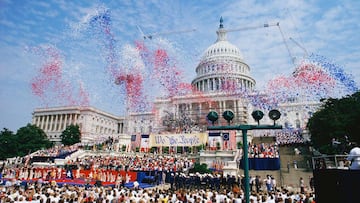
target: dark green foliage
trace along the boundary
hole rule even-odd
[[[237,144],[237,149],[243,148],[242,147],[242,142],[238,141]]]
[[[157,147],[152,147],[150,150],[151,153],[153,153],[157,151]]]
[[[348,151],[351,146],[345,146],[344,144],[346,143],[345,136],[347,136],[350,142],[360,144],[360,91],[352,95],[339,99],[334,99],[330,98],[322,101],[323,103],[321,109],[315,113],[309,120],[307,126],[311,134],[312,144],[313,142],[314,147],[319,149],[323,153],[331,154],[336,153],[341,153],[344,151]],[[331,144],[333,137],[343,144],[338,147],[333,147]]]
[[[66,146],[72,145],[80,142],[81,140],[81,136],[80,129],[78,125],[74,125],[72,124],[68,126],[67,126],[65,130],[62,132],[61,137],[61,142]]]
[[[0,137],[0,160],[2,160],[11,157],[17,156],[18,146],[16,136],[13,132],[8,130],[9,129],[4,128],[2,132],[1,130]]]
[[[20,152],[19,156],[23,156],[27,154],[28,154],[29,151],[33,152],[43,148],[48,148],[52,146],[52,142],[49,141],[44,131],[38,127],[34,125],[28,124],[27,126],[20,128],[17,132],[18,142],[19,144],[18,149]]]
[[[169,154],[169,147],[163,147],[163,153],[168,154]]]
[[[0,159],[4,159],[19,156],[23,156],[41,149],[49,148],[53,146],[52,142],[49,141],[44,131],[34,125],[28,124],[24,127],[23,127],[18,130],[16,134],[12,132],[5,128],[0,133]]]
[[[192,169],[191,168],[189,172],[191,173],[195,173],[197,172],[202,174],[207,173],[211,173],[211,171],[212,170],[208,169],[207,164],[203,163],[204,164],[195,163],[194,167]]]

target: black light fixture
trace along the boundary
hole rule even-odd
[[[259,110],[256,110],[251,113],[253,114],[251,114],[254,119],[254,120],[258,122],[258,126],[259,125],[259,121],[263,118],[264,114],[263,112]]]
[[[234,130],[241,130],[242,134],[243,142],[242,140],[243,146],[243,152],[247,152],[248,150],[247,131],[252,130],[260,130],[269,129],[273,130],[278,129],[282,129],[282,125],[276,125],[275,122],[277,120],[280,118],[281,114],[278,110],[271,110],[267,115],[274,121],[274,125],[260,125],[259,121],[263,118],[264,114],[261,110],[254,110],[251,115],[258,123],[258,125],[247,124],[220,126],[214,126],[214,122],[218,120],[218,114],[214,111],[210,111],[207,116],[208,120],[212,121],[213,126],[208,126],[208,131],[220,131],[227,130],[225,131]],[[250,192],[249,175],[249,168],[248,153],[243,153],[244,186],[245,198],[246,202],[250,202],[250,198],[249,196]],[[230,111],[225,111],[222,115],[224,119],[230,122],[234,117],[234,113]],[[230,133],[227,132],[223,133],[223,140],[229,140],[229,134]]]
[[[274,121],[274,125],[275,125],[275,121],[279,119],[281,115],[281,114],[278,110],[274,109],[272,110],[270,110],[268,114],[269,118]]]
[[[224,119],[228,122],[228,124],[229,126],[234,117],[234,113],[232,111],[228,110],[224,111],[222,115]]]
[[[217,113],[218,112],[213,111],[210,111],[207,116],[208,120],[210,120],[212,123],[213,126],[214,124],[218,119],[219,117]]]

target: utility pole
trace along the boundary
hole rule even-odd
[[[261,110],[256,110],[252,112],[252,116],[258,123],[258,125],[241,124],[239,125],[230,125],[231,121],[234,117],[234,113],[228,110],[223,113],[223,118],[228,122],[228,126],[214,126],[214,122],[218,120],[218,114],[214,111],[210,111],[207,116],[208,120],[212,121],[213,126],[208,126],[207,130],[211,131],[218,130],[238,130],[242,132],[243,142],[243,155],[245,186],[245,193],[246,203],[250,203],[250,197],[249,174],[248,151],[247,135],[247,131],[251,130],[272,129],[282,129],[282,126],[274,122],[280,118],[281,114],[278,110],[273,110],[269,111],[269,117],[274,121],[273,125],[260,125],[259,121],[263,118],[264,114]]]

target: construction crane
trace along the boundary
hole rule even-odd
[[[249,30],[263,28],[275,26],[279,26],[279,22],[272,24],[270,24],[266,23],[260,26],[252,26],[241,28],[233,29],[229,29],[228,31],[228,29],[225,31],[230,32],[240,31]]]
[[[149,39],[151,40],[152,39],[155,37],[159,36],[175,34],[184,33],[193,32],[197,30],[195,29],[182,30],[176,31],[171,31],[156,33],[148,34],[144,34],[144,33],[141,28],[137,25],[137,27],[142,36],[144,40]]]
[[[299,43],[292,38],[290,37],[289,39],[300,48],[304,51],[304,58],[307,58],[309,55],[306,49],[301,45],[299,44],[301,43]]]
[[[290,58],[291,58],[291,62],[295,65],[295,57],[292,55],[283,32],[280,26],[280,23],[278,22],[276,23],[266,23],[262,25],[255,26],[251,26],[242,28],[233,29],[225,30],[228,32],[233,32],[240,31],[251,30],[255,29],[266,28],[275,26],[278,27],[280,33],[284,44],[286,48]],[[219,23],[222,23],[222,19],[220,19],[221,22]]]

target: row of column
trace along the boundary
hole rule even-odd
[[[202,75],[207,73],[223,71],[225,70],[231,72],[236,72],[240,73],[247,74],[249,69],[244,66],[235,65],[224,65],[217,64],[213,65],[210,65],[204,66],[200,69],[199,70],[198,75]]]
[[[206,91],[221,90],[226,81],[226,79],[216,78],[208,78],[210,79],[206,79],[196,82],[196,84],[195,84],[198,91]],[[236,79],[234,80],[230,80],[232,86],[233,85],[235,87],[242,87],[246,89],[253,89],[253,84],[251,81],[243,79]]]
[[[213,101],[216,102],[215,106],[211,104],[213,103],[211,102],[209,102],[209,106],[207,110],[208,111],[212,110],[213,109],[219,109],[219,112],[217,113],[221,114],[226,110],[231,110],[234,112],[235,118],[239,119],[243,122],[244,122],[242,118],[238,118],[238,116],[243,114],[245,112],[240,112],[240,106],[243,110],[242,105],[239,104],[239,100],[223,100],[221,101]],[[197,104],[198,108],[198,109],[195,110],[197,115],[201,116],[203,112],[202,113],[203,106],[203,102],[199,102],[201,103],[187,103],[179,104],[175,105],[175,115],[180,115],[181,107],[182,109],[185,105],[185,109],[183,109],[186,112],[192,112],[189,114],[194,115],[195,112],[193,112],[193,104]],[[232,108],[227,107],[226,104],[228,101],[232,101],[234,103],[233,104]],[[207,113],[209,112],[205,112],[203,113]]]
[[[65,130],[68,125],[72,124],[76,124],[79,117],[79,114],[56,114],[54,115],[45,115],[35,116],[34,123],[37,126],[42,129],[46,132],[52,131],[56,132],[57,131],[61,131]]]

